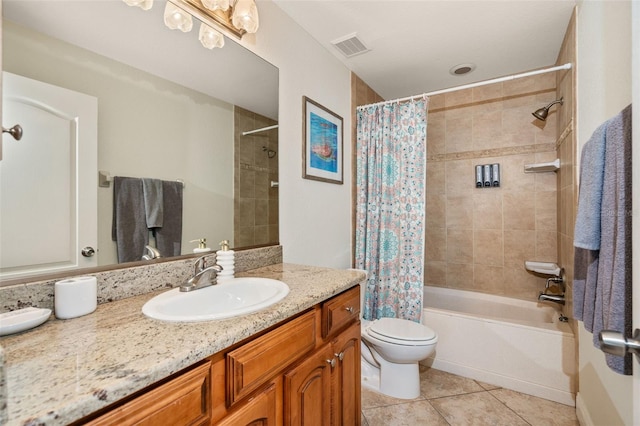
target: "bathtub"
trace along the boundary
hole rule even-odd
[[[438,333],[438,342],[435,353],[422,363],[437,369],[568,405],[575,406],[575,380],[576,376],[575,339],[569,325],[558,320],[559,312],[557,308],[546,304],[473,292],[426,286],[424,292],[424,306],[422,322]]]

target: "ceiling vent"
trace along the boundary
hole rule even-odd
[[[368,52],[370,49],[367,48],[362,41],[358,38],[356,33],[352,33],[331,42],[342,54],[348,58],[364,53]]]

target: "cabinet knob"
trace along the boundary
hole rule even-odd
[[[340,361],[343,361],[344,356],[344,352],[339,352],[341,353],[336,353],[334,354],[336,358],[337,357]]]
[[[336,363],[336,362],[335,358],[331,358],[333,359],[327,359],[326,362],[333,368],[335,367]]]
[[[348,312],[352,314],[353,314],[355,310],[354,309],[352,306],[347,307],[345,308],[347,312]]]

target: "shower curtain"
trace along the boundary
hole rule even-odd
[[[363,317],[370,320],[385,317],[392,317],[420,321],[422,309],[424,258],[425,188],[426,180],[426,138],[428,98],[422,98],[404,103],[377,104],[359,108],[357,112],[356,217],[356,232],[355,253],[356,267],[368,271],[363,312]]]

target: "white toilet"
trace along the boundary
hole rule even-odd
[[[404,399],[413,399],[418,397],[420,392],[419,361],[426,359],[435,349],[437,341],[437,334],[429,328],[421,324],[409,320],[393,318],[383,318],[373,321],[361,320],[361,374],[363,386],[392,397]],[[361,284],[361,309],[364,301],[364,285]]]

